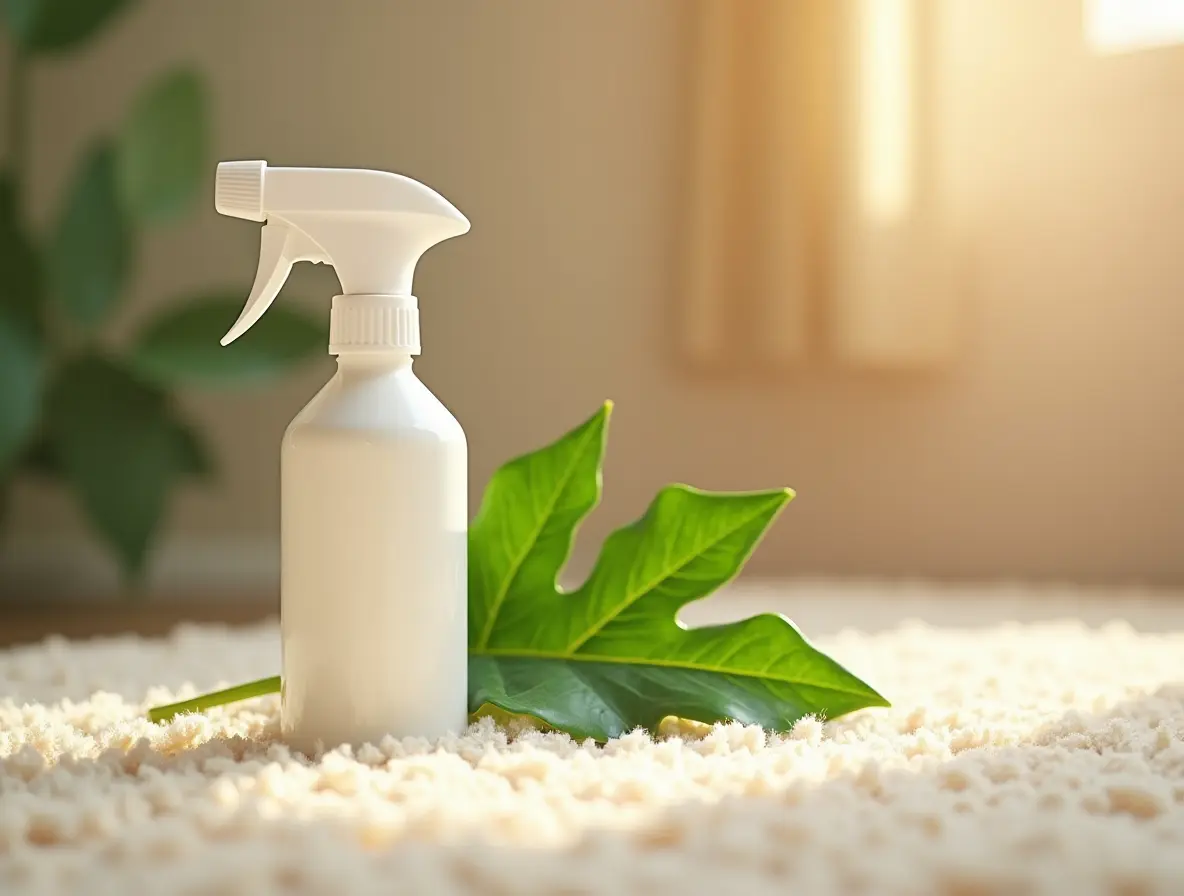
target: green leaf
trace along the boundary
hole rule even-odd
[[[481,506],[469,532],[469,645],[477,651],[488,647],[497,625],[503,632],[515,628],[512,613],[532,609],[510,595],[546,595],[554,591],[556,578],[568,558],[579,523],[600,501],[602,487],[601,466],[612,403],[606,403],[601,411],[545,449],[511,460],[495,473],[487,485]]]
[[[30,437],[37,421],[43,380],[44,330],[41,302],[41,277],[36,255],[17,208],[15,187],[9,177],[0,175],[0,471],[6,471]]]
[[[117,302],[129,271],[132,258],[132,235],[116,193],[114,151],[107,143],[99,143],[87,153],[71,185],[54,237],[49,258],[48,271],[56,299],[77,323],[88,330],[97,325]]]
[[[8,475],[0,478],[0,535],[2,535],[7,528],[10,516],[12,477]]]
[[[60,464],[51,444],[43,432],[34,437],[22,454],[20,460],[20,466],[23,471],[49,479],[56,479],[61,477],[62,469]]]
[[[172,488],[186,470],[187,461],[179,445],[177,423],[166,395],[104,357],[89,355],[74,360],[62,368],[50,388],[47,404],[46,428],[52,452],[79,501],[83,513],[105,543],[114,551],[127,577],[136,579],[142,571]]]
[[[215,466],[204,438],[192,424],[175,416],[171,421],[173,447],[177,454],[179,468],[183,474],[197,480],[208,480],[214,476]],[[50,479],[60,479],[63,475],[63,469],[50,441],[45,435],[41,434],[32,441],[22,455],[20,461],[21,468],[27,472]]]
[[[158,77],[137,99],[120,133],[118,146],[119,186],[127,207],[135,217],[145,222],[171,219],[180,214],[197,195],[202,181],[208,140],[206,97],[200,75],[190,69],[179,69]]]
[[[177,454],[179,469],[186,475],[199,480],[208,480],[214,475],[214,463],[205,440],[196,428],[184,420],[174,419],[172,423],[174,449]]]
[[[0,308],[0,472],[6,471],[22,449],[34,430],[39,412],[43,373],[42,352],[19,318]]]
[[[493,475],[469,532],[469,712],[528,716],[575,736],[603,741],[642,726],[652,732],[669,716],[708,723],[735,720],[785,732],[806,714],[833,718],[866,707],[889,705],[876,691],[812,646],[787,618],[769,613],[726,624],[688,629],[676,619],[680,609],[716,590],[737,574],[769,526],[793,496],[791,489],[713,494],[678,484],[662,489],[642,518],[610,535],[588,580],[571,594],[558,590],[555,580],[566,561],[579,524],[600,500],[602,466],[611,402],[598,413],[547,447],[507,463]],[[272,678],[149,711],[155,721],[280,689],[280,680]]]
[[[92,36],[130,5],[130,0],[6,0],[7,21],[19,44],[26,50],[40,52],[55,52],[71,48]]]
[[[728,624],[687,630],[675,617],[682,607],[713,592],[737,574],[767,529],[793,495],[789,489],[717,495],[680,485],[664,488],[639,520],[611,535],[585,585],[566,595],[555,584],[579,523],[598,502],[604,441],[611,404],[601,412],[548,447],[510,462],[494,474],[470,533],[470,711],[489,704],[511,713],[530,715],[576,736],[604,740],[641,726],[653,731],[667,715],[705,722],[737,720],[784,732],[805,715],[835,716],[886,702],[878,693],[811,645],[785,617],[768,614]]]
[[[213,387],[255,384],[275,378],[314,353],[323,354],[327,349],[327,326],[289,308],[275,305],[242,337],[224,348],[219,341],[237,318],[242,304],[242,298],[215,295],[195,300],[179,308],[168,310],[151,320],[136,338],[130,353],[131,361],[143,375],[163,383]]]
[[[44,337],[42,278],[37,253],[17,206],[17,192],[9,174],[0,175],[0,311],[6,312],[13,324],[22,328],[33,340],[40,342]]]

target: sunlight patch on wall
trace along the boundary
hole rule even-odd
[[[1085,0],[1084,23],[1087,42],[1095,52],[1108,54],[1127,52],[1184,43],[1184,0]]]
[[[860,149],[861,193],[865,211],[873,223],[884,224],[896,222],[907,214],[911,194],[912,142],[912,66],[914,18],[911,0],[862,0],[860,11],[860,67],[859,90],[864,134]]]

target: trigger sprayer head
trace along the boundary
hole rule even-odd
[[[331,347],[419,351],[417,303],[411,291],[414,269],[421,255],[438,242],[468,232],[470,222],[440,194],[411,178],[389,172],[359,169],[268,167],[264,160],[220,162],[216,169],[215,208],[220,214],[266,224],[261,234],[260,257],[253,288],[240,317],[221,342],[225,345],[242,335],[262,316],[282,287],[295,261],[332,264],[344,292],[334,300],[331,331],[348,338],[344,343],[331,332]]]

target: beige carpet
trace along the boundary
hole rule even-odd
[[[0,894],[470,894],[885,894],[1184,893],[1184,655],[1184,634],[1138,634],[1127,622],[1091,627],[1079,622],[1010,624],[962,631],[909,623],[868,634],[841,632],[815,640],[875,684],[896,706],[825,724],[805,721],[786,737],[736,725],[655,741],[636,733],[600,748],[530,731],[511,738],[486,722],[442,745],[391,741],[309,763],[274,742],[277,702],[270,698],[155,727],[141,717],[148,705],[277,671],[279,654],[273,628],[234,633],[192,627],[165,641],[54,642],[0,653]]]

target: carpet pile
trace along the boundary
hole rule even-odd
[[[143,717],[147,707],[279,671],[278,640],[273,625],[234,631],[190,625],[159,641],[124,638],[72,643],[56,639],[0,653],[0,892],[7,894],[457,894],[910,894],[1148,894],[1184,892],[1184,633],[1142,633],[1122,621],[1095,626],[1066,621],[946,629],[911,621],[872,633],[843,630],[815,642],[882,691],[895,705],[824,723],[808,718],[782,736],[735,724],[703,729],[675,726],[656,739],[636,732],[601,747],[527,729],[507,732],[482,719],[461,736],[434,743],[393,740],[307,759],[278,743],[278,698],[264,698],[155,726]]]

